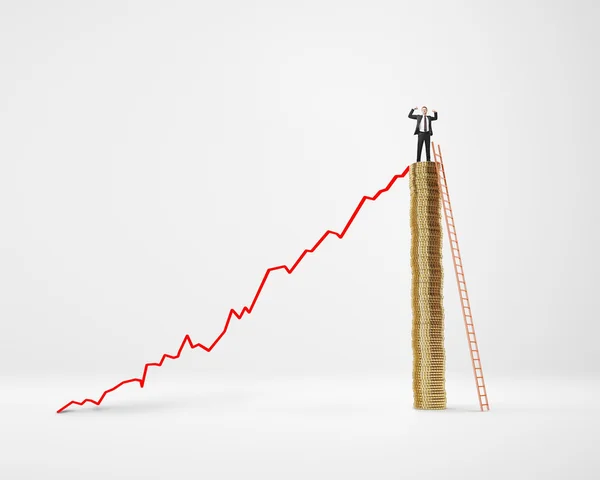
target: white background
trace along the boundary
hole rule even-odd
[[[396,1],[38,2],[4,0],[0,7],[0,478],[39,478],[57,471],[65,478],[170,478],[179,473],[205,473],[211,478],[260,475],[264,478],[429,478],[532,478],[597,477],[600,465],[591,453],[599,425],[598,268],[597,133],[599,12],[595,2],[400,2]],[[67,401],[94,398],[123,379],[141,376],[144,364],[176,352],[185,334],[208,346],[221,332],[229,309],[249,305],[267,267],[290,265],[328,229],[341,231],[363,195],[373,195],[415,159],[414,122],[406,117],[411,107],[425,105],[439,112],[432,139],[442,147],[492,410],[479,416],[451,261],[446,243],[446,327],[448,412],[417,412],[412,409],[408,179],[401,179],[375,202],[367,202],[343,240],[331,236],[289,276],[282,270],[271,274],[253,313],[233,322],[227,334],[210,354],[197,349],[150,373],[144,390],[131,384],[109,395],[101,408],[76,407],[77,414],[54,415]]]

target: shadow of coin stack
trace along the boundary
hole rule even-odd
[[[412,328],[414,409],[446,409],[445,371],[443,288],[442,244],[443,238],[441,211],[441,203],[436,170],[434,162],[418,162],[411,165],[409,179],[410,193],[411,255],[412,285],[412,303],[413,321]]]

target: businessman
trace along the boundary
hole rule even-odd
[[[434,116],[428,116],[427,113],[428,110],[426,106],[421,107],[422,115],[414,115],[414,112],[418,107],[413,108],[410,112],[408,116],[411,119],[417,120],[416,127],[413,135],[418,135],[417,158],[416,162],[420,162],[420,160],[423,144],[425,142],[426,150],[426,157],[427,161],[430,161],[430,139],[433,135],[432,122],[438,119],[437,111],[433,110]]]

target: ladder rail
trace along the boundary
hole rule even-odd
[[[482,368],[477,339],[475,331],[470,303],[464,271],[452,209],[443,160],[440,146],[436,149],[433,141],[431,144],[434,155],[434,159],[437,175],[438,184],[450,246],[461,306],[470,355],[478,396],[481,411],[486,411],[490,409],[488,396]]]

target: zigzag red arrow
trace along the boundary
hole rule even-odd
[[[100,405],[108,393],[112,392],[124,385],[130,383],[135,382],[139,383],[141,388],[144,387],[149,367],[153,366],[160,367],[167,358],[172,359],[176,359],[180,356],[185,345],[188,344],[191,349],[200,348],[209,352],[215,347],[227,331],[232,317],[234,316],[238,319],[241,319],[245,313],[250,314],[254,308],[260,294],[271,272],[282,269],[290,274],[295,270],[306,254],[314,252],[325,239],[331,234],[339,238],[343,238],[360,210],[367,200],[375,201],[381,194],[390,190],[398,178],[405,177],[409,170],[408,165],[403,173],[394,176],[385,188],[381,189],[372,197],[364,196],[359,203],[341,233],[334,232],[330,230],[326,231],[313,247],[304,251],[290,268],[284,265],[269,268],[265,273],[256,293],[249,307],[244,306],[239,314],[233,308],[230,311],[223,329],[219,336],[207,347],[200,343],[194,344],[189,335],[185,336],[178,350],[176,355],[164,354],[159,363],[149,363],[145,364],[142,377],[125,380],[105,391],[97,401],[89,398],[80,402],[72,400],[56,411],[61,413],[72,405],[83,405],[88,402],[96,405]]]

